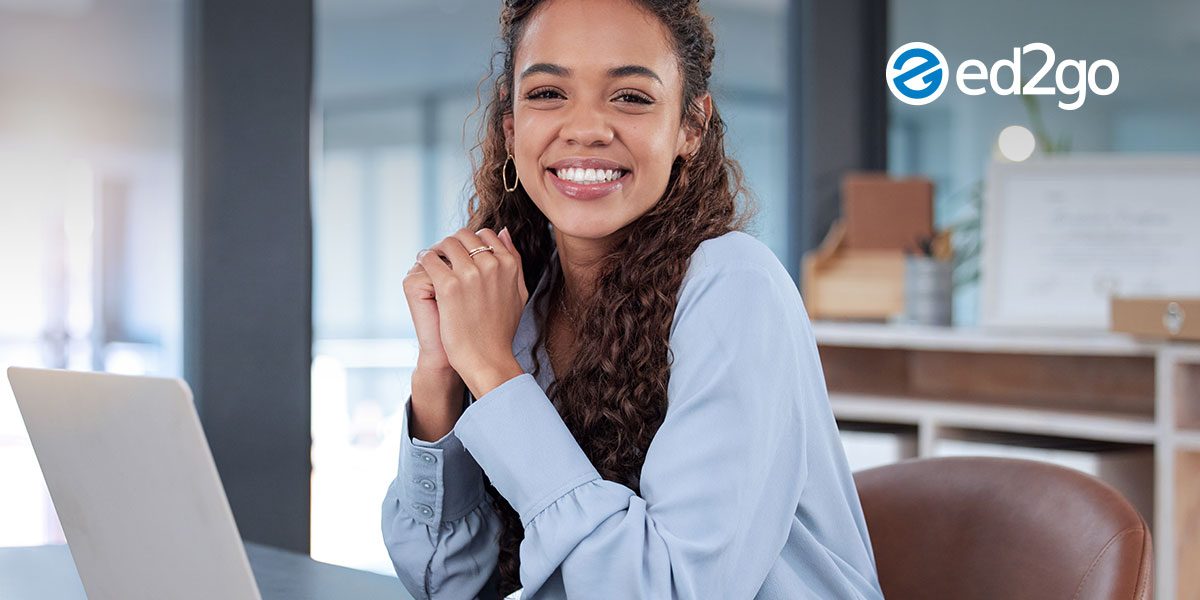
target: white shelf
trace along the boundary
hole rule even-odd
[[[1128,335],[1108,332],[1070,331],[1054,332],[998,330],[971,328],[822,321],[813,321],[812,326],[818,344],[836,346],[943,351],[1098,356],[1154,356],[1162,344],[1140,341]]]
[[[1200,431],[1190,430],[1177,431],[1175,437],[1176,447],[1183,450],[1200,452]]]
[[[1200,344],[1189,342],[1173,342],[1164,347],[1163,354],[1170,359],[1179,364],[1194,368],[1200,366]]]
[[[938,426],[1067,437],[1104,441],[1128,443],[1154,444],[1157,434],[1156,425],[1151,419],[1131,416],[1106,415],[1084,412],[1001,406],[951,401],[939,401],[857,394],[831,393],[830,400],[835,416],[845,420],[917,425],[931,421]]]

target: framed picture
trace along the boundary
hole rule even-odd
[[[1100,330],[1109,328],[1111,295],[1172,296],[1200,296],[1200,155],[1159,155],[1083,154],[1018,162],[996,162],[989,166],[984,203],[981,278],[981,325],[988,327],[1016,327]]]

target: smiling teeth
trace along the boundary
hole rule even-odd
[[[611,181],[620,178],[625,172],[619,169],[613,170],[605,170],[574,168],[558,169],[555,174],[562,179],[578,183],[598,183]]]

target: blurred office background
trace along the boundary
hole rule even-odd
[[[190,5],[183,0],[0,0],[0,366],[22,365],[180,376],[184,375],[185,53]],[[499,2],[456,0],[318,0],[313,8],[311,461],[311,554],[319,560],[390,574],[392,568],[379,535],[379,504],[396,467],[400,413],[417,353],[401,283],[417,251],[461,226],[469,182],[468,148],[474,143],[476,89],[494,49]],[[889,3],[874,47],[891,49],[907,41],[930,41],[954,64],[970,56],[990,61],[1011,56],[1012,47],[1035,40],[1050,43],[1062,57],[1109,58],[1121,66],[1121,89],[1111,97],[1091,97],[1079,111],[1061,111],[1043,97],[1037,114],[1015,97],[966,97],[951,88],[936,105],[919,108],[886,101],[885,167],[895,175],[921,174],[936,182],[935,218],[944,224],[971,209],[971,191],[995,153],[997,134],[1007,125],[1043,126],[1077,152],[1200,152],[1200,84],[1191,58],[1200,50],[1200,6],[1191,0],[1018,2],[919,0]],[[729,124],[731,153],[742,162],[762,212],[755,232],[799,278],[799,256],[817,242],[795,182],[798,97],[808,77],[837,76],[826,69],[801,69],[796,60],[808,47],[812,64],[838,63],[837,46],[798,40],[800,18],[837,12],[824,2],[773,0],[704,0],[717,28],[719,54],[713,92]],[[0,545],[30,545],[63,541],[9,386],[0,386]],[[860,427],[847,432],[848,453],[855,468],[870,466],[908,442]],[[968,283],[956,296],[956,323],[971,326],[977,313],[976,289]],[[817,190],[832,186],[840,173],[806,173]],[[862,2],[862,12],[841,19],[870,21],[871,2]]]
[[[973,210],[972,194],[983,177],[988,161],[998,154],[997,141],[1000,132],[1010,124],[1043,129],[1064,153],[1200,153],[1200,77],[1186,75],[1185,64],[1200,48],[1200,4],[1184,0],[1153,0],[1136,8],[1121,0],[1036,2],[1032,0],[1005,2],[916,0],[890,3],[889,50],[909,41],[925,41],[940,49],[952,66],[974,57],[989,65],[1000,59],[1012,60],[1013,48],[1033,42],[1047,42],[1056,53],[1055,59],[1113,60],[1120,68],[1120,88],[1111,96],[1088,95],[1079,109],[1059,110],[1057,100],[1073,101],[1074,96],[966,96],[951,86],[939,100],[926,106],[908,106],[889,94],[888,171],[897,175],[921,175],[935,181],[935,217],[941,225],[970,218]],[[978,284],[972,283],[959,289],[955,305],[956,323],[975,324],[979,312]],[[1040,53],[1023,56],[1026,78],[1046,61]],[[1036,98],[1032,110],[1022,99]],[[1042,83],[1053,84],[1053,71]]]
[[[182,4],[170,1],[6,0],[0,3],[0,367],[19,365],[135,373],[180,374],[182,358],[181,233]],[[61,533],[8,383],[0,387],[0,545],[30,545],[62,541]]]

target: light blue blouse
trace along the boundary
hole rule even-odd
[[[674,358],[669,380],[667,413],[647,452],[640,480],[641,496],[625,486],[601,478],[544,393],[554,376],[544,349],[539,348],[540,379],[533,378],[531,348],[538,334],[532,308],[550,279],[544,275],[527,303],[513,343],[514,355],[527,373],[512,378],[468,405],[452,431],[435,443],[412,439],[407,429],[412,397],[407,400],[398,473],[388,489],[382,508],[382,536],[401,582],[415,598],[423,600],[493,598],[500,522],[484,489],[484,473],[519,514],[526,533],[520,548],[523,600],[719,598],[723,599],[882,598],[868,532],[828,399],[814,337],[796,285],[770,249],[747,233],[732,232],[699,244],[682,284],[669,339]]]

